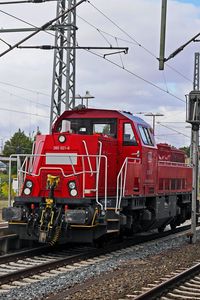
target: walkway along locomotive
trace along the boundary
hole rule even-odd
[[[156,228],[162,232],[166,225],[170,224],[172,229],[191,217],[191,210],[192,171],[190,166],[185,163],[185,156],[183,152],[166,144],[155,144],[152,128],[140,118],[134,116],[130,113],[113,110],[93,109],[79,107],[71,111],[65,111],[54,123],[52,134],[46,135],[38,135],[34,147],[33,154],[26,157],[18,172],[18,178],[20,185],[20,193],[14,200],[13,206],[3,210],[3,218],[9,221],[9,228],[20,235],[20,239],[35,240],[43,243],[68,242],[92,242],[110,235],[129,234]]]

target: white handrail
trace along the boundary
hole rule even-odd
[[[84,159],[82,156],[82,160],[83,172],[83,199],[85,196],[85,164]]]
[[[73,173],[74,174],[76,174],[75,168],[73,162],[71,158],[71,156],[69,156],[69,158],[71,165]]]
[[[158,161],[158,165],[164,166],[162,165],[169,166],[175,166],[175,167],[177,166],[182,167],[180,166],[185,167],[191,168],[193,166],[189,165],[191,164],[178,162],[166,161],[160,161],[162,160]]]
[[[8,198],[8,206],[11,206],[11,171],[12,163],[12,159],[10,156],[9,163],[9,185],[8,189],[9,187]]]
[[[87,156],[88,162],[91,172],[91,177],[93,174],[92,166],[90,161],[89,154],[86,142],[84,141],[86,140],[81,141],[83,142]]]
[[[76,176],[81,175],[83,176],[83,198],[85,195],[85,175],[88,174],[96,174],[96,186],[95,190],[96,194],[96,202],[101,208],[101,210],[105,209],[106,211],[107,207],[107,158],[106,156],[101,154],[102,152],[102,146],[100,143],[100,151],[99,155],[84,155],[75,154],[69,153],[71,154],[67,155],[67,153],[63,153],[64,158],[65,157],[67,156],[72,164],[73,159],[71,158],[75,157],[79,157],[82,158],[82,170],[78,172],[77,173],[73,167],[72,168],[72,174],[66,174],[63,169],[62,167],[49,167],[43,166],[38,169],[37,173],[30,172],[27,167],[28,167],[28,159],[30,160],[36,157],[45,157],[48,155],[44,154],[39,154],[31,155],[32,154],[23,155],[25,154],[17,155],[18,161],[21,157],[25,157],[25,158],[21,166],[18,171],[18,179],[22,173],[23,177],[23,181],[21,185],[22,187],[24,180],[25,182],[26,175],[30,175],[34,177],[38,177],[42,175],[41,174],[42,170],[47,170],[51,171],[53,170],[61,172],[61,173],[64,178],[68,178],[72,176]],[[105,203],[103,208],[103,204],[99,202],[99,180],[100,168],[101,160],[104,159],[105,173],[105,180],[104,187],[105,185],[104,197]],[[89,167],[89,170],[86,170],[85,167],[84,158],[88,158],[88,156],[90,161],[90,158],[96,158],[97,163],[96,166],[96,171]],[[15,157],[16,155],[11,155],[9,163],[9,171],[10,173],[11,167],[12,157]],[[9,176],[10,180],[9,179],[10,184],[10,185],[9,189],[11,193],[11,174],[9,173]],[[11,203],[11,197],[9,192],[9,203]],[[58,157],[62,157],[59,152]]]
[[[125,195],[125,188],[126,184],[127,172],[128,164],[129,160],[132,160],[137,163],[141,163],[141,159],[140,158],[126,157],[121,167],[117,177],[117,184],[116,199],[116,203],[115,212],[118,213],[120,209],[122,196],[124,197]],[[123,176],[124,174],[124,178]]]
[[[118,174],[117,179],[117,184],[116,199],[116,206],[115,210],[116,214],[118,212],[119,200],[119,179],[120,181],[121,182],[120,178],[121,180],[121,175],[125,165],[127,161],[127,158],[125,158],[125,159]],[[121,196],[121,187],[120,189],[120,198]]]
[[[98,197],[99,189],[98,191],[99,184],[99,180],[100,164],[100,156],[98,159],[96,156],[96,171],[97,169],[96,173],[97,171],[96,176],[96,203],[101,206],[102,211],[103,209],[103,205],[99,202]],[[102,144],[100,141],[100,145],[99,156],[101,153],[102,148]]]
[[[32,154],[33,156],[35,152],[37,154],[42,143],[43,145],[44,141],[45,140],[40,140],[36,145],[36,142],[33,143],[34,147],[33,149],[32,147]],[[32,168],[35,162],[35,157],[32,157],[31,161],[32,160],[31,164],[29,164],[29,172],[32,172]],[[36,147],[37,144],[37,149]]]
[[[124,177],[123,187],[123,191],[122,195],[124,196],[125,192],[125,187],[126,181],[127,171],[128,163],[128,159],[126,165],[125,163]]]

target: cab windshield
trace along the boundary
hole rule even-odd
[[[70,125],[71,131],[72,133],[90,135],[97,134],[101,134],[109,136],[115,138],[117,138],[117,120],[115,119],[104,119],[106,118],[93,119],[85,118],[83,119],[70,118],[65,120],[70,121]],[[56,132],[60,132],[61,130],[61,123],[57,126]]]

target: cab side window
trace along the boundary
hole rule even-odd
[[[141,137],[144,144],[147,145],[153,146],[154,144],[153,140],[149,131],[148,128],[144,127],[140,125],[138,126]]]
[[[136,146],[137,144],[136,140],[132,127],[130,123],[124,123],[123,134],[123,145],[128,146]]]

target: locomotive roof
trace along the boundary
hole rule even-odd
[[[123,111],[104,109],[88,108],[82,107],[79,109],[78,107],[73,110],[67,111],[66,111],[57,119],[54,125],[61,119],[72,117],[78,117],[80,118],[80,113],[84,119],[84,117],[92,117],[91,112],[93,115],[93,117],[101,118],[105,117],[106,118],[115,118],[118,116],[116,115],[121,115],[126,118],[138,124],[145,125],[143,126],[149,127],[151,126],[142,119],[142,118],[132,115],[132,113]]]
[[[120,113],[124,116],[131,120],[132,121],[136,123],[138,123],[142,125],[146,125],[144,126],[149,127],[151,126],[141,118],[133,115],[131,113],[122,111],[117,111]]]

